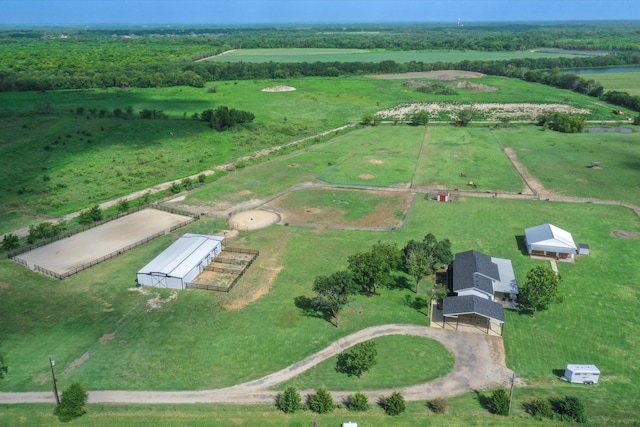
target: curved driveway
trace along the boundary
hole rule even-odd
[[[184,403],[256,403],[273,402],[279,393],[267,389],[294,377],[321,362],[360,342],[387,335],[413,335],[437,340],[453,353],[456,361],[453,370],[446,376],[427,383],[398,389],[407,400],[429,400],[434,398],[451,396],[470,391],[484,389],[498,385],[506,385],[513,372],[504,366],[504,351],[501,338],[484,335],[444,330],[422,326],[391,324],[366,328],[336,341],[326,348],[293,365],[259,379],[223,389],[192,391],[89,391],[89,403],[143,403],[147,404]],[[53,392],[24,392],[22,393],[0,393],[0,403],[54,402]],[[391,390],[364,391],[372,400],[389,394]],[[353,392],[334,392],[333,395],[336,400],[345,398]],[[305,394],[311,391],[301,391]]]

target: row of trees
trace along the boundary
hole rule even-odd
[[[336,407],[332,396],[326,387],[323,386],[317,389],[315,394],[309,396],[307,403],[308,408],[315,412],[320,414],[332,412]],[[305,408],[299,392],[295,386],[290,385],[278,396],[277,403],[278,408],[286,413],[294,413]],[[388,396],[382,399],[381,404],[385,411],[389,415],[399,415],[405,411],[406,405],[404,397],[398,392],[394,391]],[[370,407],[367,396],[360,392],[356,392],[347,399],[346,406],[350,411],[367,411]]]
[[[251,112],[234,109],[226,106],[220,106],[214,110],[210,109],[203,111],[199,116],[200,120],[208,122],[210,127],[219,131],[224,131],[238,124],[250,123],[255,119],[255,115]]]
[[[361,251],[351,255],[347,259],[348,266],[346,270],[338,271],[327,276],[323,275],[315,277],[313,288],[316,296],[313,302],[315,309],[325,314],[326,317],[333,320],[335,326],[339,328],[339,314],[342,309],[349,301],[352,296],[357,294],[378,295],[378,288],[382,286],[391,288],[396,286],[397,278],[391,273],[398,270],[403,271],[413,277],[416,283],[416,294],[421,277],[434,272],[437,266],[451,262],[453,258],[450,240],[444,239],[439,241],[433,234],[429,233],[420,241],[411,240],[401,249],[394,243],[377,242],[370,250]],[[433,286],[430,298],[437,298],[446,295],[446,286]]]
[[[632,52],[598,56],[555,57],[545,58],[525,58],[506,60],[446,62],[432,62],[412,61],[400,63],[390,60],[375,62],[314,62],[290,63],[210,62],[188,63],[173,62],[157,65],[141,65],[125,67],[111,67],[106,69],[0,70],[0,91],[13,91],[129,87],[162,87],[183,85],[203,87],[206,81],[292,78],[312,76],[331,77],[341,75],[352,75],[433,71],[447,69],[458,69],[481,72],[487,74],[521,78],[570,89],[596,96],[601,89],[587,80],[583,83],[578,76],[565,77],[556,70],[565,68],[603,67],[640,64],[640,53]],[[535,70],[550,70],[542,73]]]

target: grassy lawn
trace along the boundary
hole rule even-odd
[[[316,389],[322,384],[330,390],[370,390],[400,387],[429,381],[444,376],[453,368],[455,359],[439,342],[419,337],[388,336],[378,338],[372,341],[377,342],[378,364],[360,378],[339,373],[336,370],[337,357],[330,358],[315,367],[295,378],[277,386],[276,390],[284,390],[288,385],[293,384],[300,390]]]
[[[210,58],[208,61],[219,62],[251,62],[255,63],[276,62],[340,62],[378,62],[390,60],[400,63],[415,61],[419,61],[427,63],[442,62],[479,61],[504,60],[524,58],[569,57],[576,55],[561,53],[563,54],[536,51],[500,52],[475,51],[433,50],[407,51],[394,51],[355,49],[273,48],[275,49],[238,49],[228,52],[223,55]]]

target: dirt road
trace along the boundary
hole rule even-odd
[[[399,389],[406,399],[412,401],[451,396],[474,390],[481,390],[502,384],[506,386],[513,372],[504,366],[504,350],[501,338],[469,333],[450,331],[422,326],[391,324],[367,328],[347,336],[333,343],[328,347],[289,367],[256,380],[223,389],[192,391],[90,391],[89,396],[89,403],[139,403],[152,404],[175,403],[256,403],[273,402],[279,393],[268,389],[294,377],[327,359],[358,343],[374,338],[389,335],[412,335],[434,339],[440,342],[455,356],[456,362],[453,370],[446,376],[428,383]],[[0,393],[0,403],[54,402],[53,392],[26,392],[24,393]],[[372,400],[390,394],[392,390],[373,390],[365,392]],[[336,400],[345,398],[354,391],[332,393]],[[301,391],[304,396],[312,391]]]

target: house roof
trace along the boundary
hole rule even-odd
[[[453,263],[453,291],[458,292],[468,289],[477,289],[489,295],[493,295],[494,290],[492,282],[500,280],[499,270],[497,265],[493,263],[491,257],[474,250],[456,253]]]
[[[187,233],[182,236],[150,262],[137,272],[140,274],[152,274],[169,276],[182,278],[197,265],[222,242],[224,238],[220,236],[213,236]]]
[[[550,252],[556,252],[561,251],[567,253],[577,253],[577,247],[570,233],[549,223],[525,229],[525,236],[527,244],[531,249],[542,250]]]
[[[466,314],[476,314],[496,321],[501,323],[505,323],[503,308],[499,303],[480,297],[473,295],[467,295],[463,296],[454,296],[446,297],[443,301],[443,315],[446,317],[455,317]]]

